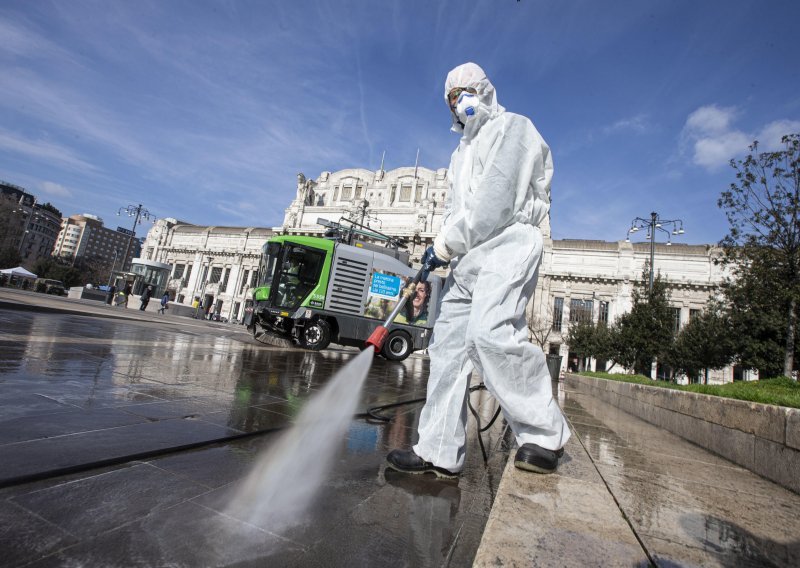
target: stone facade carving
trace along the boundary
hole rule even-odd
[[[428,214],[425,210],[420,210],[417,214],[417,218],[415,228],[415,234],[420,234],[424,232],[426,228]]]

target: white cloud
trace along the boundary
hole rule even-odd
[[[691,144],[693,151],[692,159],[695,164],[712,172],[728,164],[730,160],[746,153],[753,140],[759,140],[759,150],[774,150],[780,148],[780,140],[783,135],[800,131],[800,122],[784,119],[771,122],[764,126],[756,133],[750,133],[734,128],[733,123],[739,114],[738,109],[731,107],[725,108],[709,105],[697,109],[688,116],[682,132],[683,142]]]
[[[800,133],[800,121],[782,120],[778,120],[770,123],[763,127],[759,133],[755,136],[755,140],[758,140],[760,150],[771,151],[782,149],[781,138],[785,135],[795,133]]]
[[[722,108],[713,105],[698,108],[690,114],[686,121],[685,130],[699,136],[723,134],[727,132],[730,128],[730,124],[738,113],[734,107]]]
[[[605,134],[609,134],[620,131],[632,131],[636,133],[645,133],[649,128],[649,122],[647,116],[643,114],[640,114],[635,116],[621,119],[611,125],[604,128],[603,131]]]
[[[46,194],[58,197],[72,197],[73,195],[71,191],[67,188],[55,182],[46,181],[41,184],[42,191]]]
[[[707,169],[714,170],[728,163],[732,157],[739,155],[745,150],[752,141],[750,137],[739,131],[725,132],[715,137],[705,137],[694,141],[694,163]]]

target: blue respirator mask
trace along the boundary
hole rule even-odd
[[[479,102],[477,96],[471,93],[464,91],[459,96],[454,110],[457,117],[462,124],[466,124],[468,119],[475,115]]]

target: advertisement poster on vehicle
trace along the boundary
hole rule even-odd
[[[372,276],[368,301],[365,312],[366,317],[385,320],[396,306],[402,291],[412,277],[403,277],[396,274],[375,272]],[[428,305],[431,293],[431,286],[429,282],[423,281],[418,284],[415,295],[410,298],[395,319],[396,323],[422,326],[426,325],[428,317]]]

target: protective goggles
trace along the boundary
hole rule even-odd
[[[454,108],[457,102],[460,95],[464,92],[471,93],[469,94],[477,95],[477,92],[475,88],[467,87],[468,88],[456,87],[451,90],[448,94],[448,103],[451,108]]]

